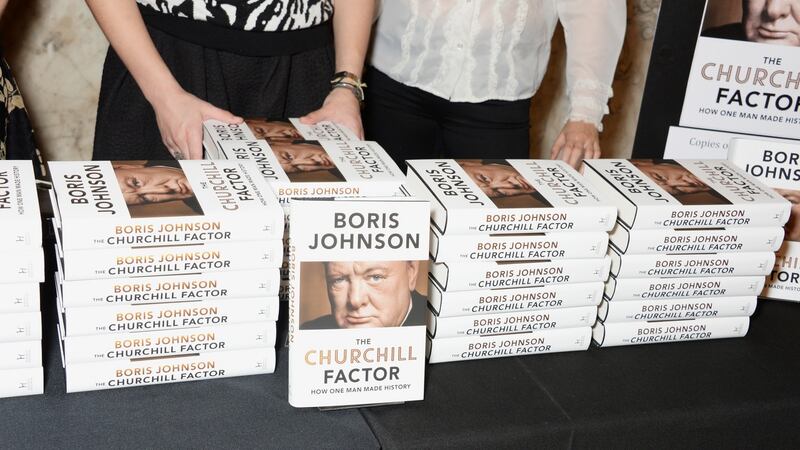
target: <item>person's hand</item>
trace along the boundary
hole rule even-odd
[[[321,108],[306,115],[300,118],[301,123],[308,124],[314,124],[321,121],[330,121],[349,128],[360,139],[364,139],[364,134],[361,119],[359,102],[355,95],[347,89],[343,88],[336,88],[331,90],[324,102]]]
[[[564,125],[551,150],[551,159],[559,159],[565,161],[573,167],[579,169],[583,159],[589,159],[598,158],[602,155],[599,143],[599,133],[596,127],[592,124],[579,121],[569,121]]]
[[[158,100],[153,102],[153,107],[156,114],[157,124],[161,134],[163,143],[176,160],[187,159],[203,159],[203,121],[210,119],[216,119],[228,123],[241,123],[244,119],[200,99],[185,91],[181,90],[176,92],[160,96]]]

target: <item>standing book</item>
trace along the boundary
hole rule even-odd
[[[10,160],[0,160],[0,248],[19,247],[40,247],[42,243],[42,231],[38,200],[33,167],[30,161]]]

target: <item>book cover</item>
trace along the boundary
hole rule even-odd
[[[712,297],[685,299],[651,300],[617,302],[604,300],[598,308],[598,319],[604,322],[659,321],[723,317],[744,317],[751,316],[756,310],[757,296],[745,296],[743,297]]]
[[[42,344],[41,340],[31,340],[28,341],[0,342],[0,370],[42,367]]]
[[[594,258],[601,258],[606,254],[609,238],[608,233],[601,231],[596,232],[550,233],[529,233],[509,235],[463,235],[441,234],[436,228],[431,227],[430,254],[433,262],[508,261]]]
[[[65,308],[71,308],[110,305],[139,305],[169,302],[173,303],[260,297],[278,296],[279,282],[278,268],[267,269],[201,273],[181,275],[166,275],[109,279],[81,280],[65,281],[59,271],[55,277]]]
[[[517,334],[490,336],[472,336],[451,338],[433,339],[428,339],[428,362],[433,364],[456,361],[527,355],[547,353],[575,351],[586,351],[591,343],[592,327],[585,326],[574,328],[556,329]]]
[[[535,311],[490,314],[477,316],[439,317],[433,314],[429,315],[428,326],[428,335],[432,338],[443,338],[473,336],[485,336],[505,334],[525,333],[543,330],[592,326],[597,318],[597,306],[584,306],[583,307],[563,308]]]
[[[627,322],[605,323],[597,321],[593,329],[593,342],[600,347],[647,344],[699,340],[742,337],[746,335],[749,328],[749,317],[724,317],[722,318],[711,318],[656,322]]]
[[[609,231],[613,225],[617,210],[612,204],[602,202],[597,192],[573,169],[562,161],[539,160],[409,160],[406,189],[413,195],[431,200],[432,224],[443,234],[488,234],[539,233],[563,231]]]
[[[40,286],[38,282],[30,282],[28,283],[7,283],[2,285],[2,290],[0,293],[0,314],[40,311]]]
[[[300,198],[292,202],[293,225],[291,229],[289,347],[289,403],[296,407],[357,405],[418,400],[423,399],[427,290],[426,266],[428,261],[430,212],[428,201],[396,198],[390,199],[309,200]]]
[[[783,226],[789,217],[789,202],[731,163],[721,160],[594,159],[584,161],[584,175],[601,193],[602,199],[617,206],[619,210],[619,220],[629,228],[703,228],[769,226]]]
[[[608,257],[591,259],[499,262],[490,261],[461,263],[435,263],[430,265],[430,274],[445,291],[457,291],[541,286],[553,284],[603,281],[607,279],[612,262]]]
[[[771,270],[775,261],[775,254],[771,252],[697,254],[620,254],[611,246],[608,253],[611,258],[611,275],[619,279],[626,278],[645,278],[660,277],[664,278],[685,277],[719,277],[767,275]]]
[[[765,283],[765,276],[701,277],[650,278],[617,278],[611,275],[606,284],[604,297],[611,301],[649,300],[655,300],[685,298],[712,297],[748,296],[759,295]]]
[[[555,284],[523,288],[474,290],[466,291],[445,291],[433,278],[429,276],[429,304],[434,313],[440,317],[465,316],[512,312],[530,311],[557,308],[565,308],[583,306],[597,306],[602,298],[604,290],[604,285],[602,281],[579,283]]]
[[[758,252],[777,251],[784,239],[784,230],[780,227],[747,227],[692,229],[630,229],[618,221],[610,233],[610,243],[622,254],[673,253],[674,254],[701,253]]]
[[[754,136],[740,133],[675,126],[670,126],[663,156],[669,159],[727,159],[731,140],[735,138],[754,138]],[[758,135],[758,139],[776,142],[792,143],[792,139],[782,139]]]
[[[791,203],[791,216],[784,228],[785,236],[783,244],[777,251],[775,265],[768,277],[766,285],[761,295],[767,298],[800,302],[800,165],[800,144],[750,139],[732,139],[729,156],[731,162],[772,188]]]
[[[44,382],[43,369],[41,365],[38,367],[0,370],[0,398],[43,394],[44,390]]]
[[[125,360],[102,362],[70,364],[66,365],[66,393],[191,381],[273,373],[275,366],[275,349],[270,347],[220,352],[213,352],[193,355],[136,360]]]
[[[24,341],[41,340],[42,336],[42,323],[40,311],[19,313],[0,314],[0,342]]]
[[[42,247],[42,232],[41,219],[35,179],[31,161],[19,160],[0,160],[0,248],[23,247]]]
[[[64,250],[173,245],[280,239],[283,232],[283,217],[282,210],[271,188],[260,175],[257,165],[246,161],[173,160],[169,161],[61,161],[49,163],[57,205],[55,212]]]

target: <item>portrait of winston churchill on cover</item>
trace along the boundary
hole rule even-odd
[[[717,192],[687,169],[673,160],[641,159],[629,160],[636,167],[660,187],[684,205],[730,204],[729,200]]]
[[[498,208],[537,208],[550,207],[551,205],[518,171],[505,160],[482,159],[484,160],[460,160],[456,161],[485,194],[489,197]]]
[[[112,166],[130,214],[131,218],[150,217],[166,217],[202,215],[203,211],[184,172],[176,160],[169,161],[112,161]]]
[[[427,316],[427,298],[417,291],[418,278],[425,275],[424,261],[422,267],[419,261],[334,261],[330,262],[302,262],[300,297],[300,330],[391,327],[425,325]],[[314,280],[314,272],[321,269],[322,281]],[[312,310],[321,311],[323,315],[315,314]],[[309,315],[315,318],[303,320]]]
[[[708,0],[701,36],[707,37],[763,43],[773,45],[800,46],[800,0]]]
[[[307,140],[273,140],[269,144],[281,167],[292,182],[315,182],[346,181],[330,156],[319,142]]]
[[[245,122],[256,138],[266,140],[271,143],[275,141],[287,141],[302,140],[303,137],[290,121],[281,119],[273,119],[247,118]]]

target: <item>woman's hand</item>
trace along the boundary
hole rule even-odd
[[[175,159],[203,159],[203,121],[210,119],[215,119],[229,123],[241,123],[243,119],[227,111],[214,106],[181,89],[171,93],[162,95],[152,101],[152,105],[156,114],[157,123],[164,144]]]
[[[579,121],[569,121],[564,125],[551,150],[551,159],[559,159],[565,161],[573,167],[579,169],[583,159],[589,159],[598,158],[602,155],[599,143],[599,133],[596,127],[592,124]]]
[[[314,124],[321,121],[330,121],[346,127],[352,131],[360,139],[364,139],[364,134],[361,119],[359,102],[354,93],[345,88],[334,88],[326,98],[321,108],[306,115],[300,118],[302,124]]]

